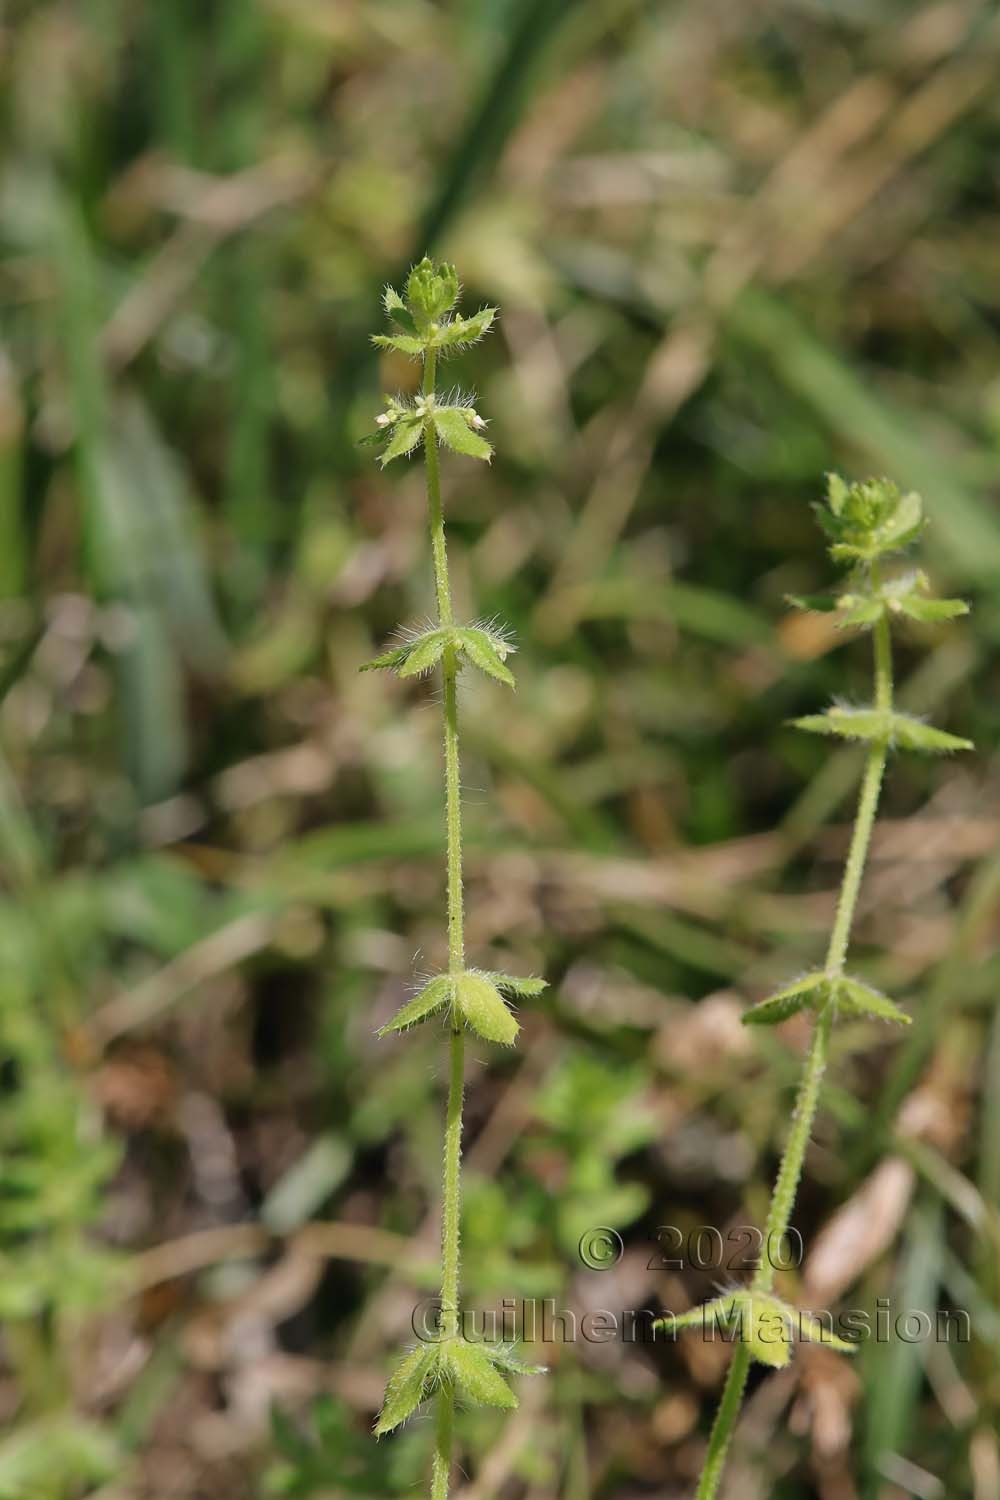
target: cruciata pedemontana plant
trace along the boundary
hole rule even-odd
[[[515,682],[506,661],[513,648],[508,635],[492,623],[457,624],[453,615],[439,473],[439,448],[488,462],[493,451],[483,434],[486,426],[470,398],[458,394],[438,395],[435,384],[437,361],[483,338],[497,312],[489,306],[466,318],[455,313],[460,288],[454,267],[424,259],[409,273],[404,296],[387,287],[383,303],[393,331],[373,338],[376,345],[422,359],[422,391],[413,403],[388,397],[372,440],[385,442],[380,457],[382,466],[423,446],[437,615],[431,627],[408,635],[365,667],[393,669],[401,678],[417,677],[440,666],[443,688],[448,970],[429,979],[378,1034],[399,1032],[437,1016],[445,1021],[449,1048],[449,1075],[444,1142],[442,1229],[442,1276],[437,1337],[407,1352],[392,1373],[375,1429],[379,1436],[399,1426],[429,1397],[437,1405],[431,1479],[431,1500],[444,1500],[449,1491],[456,1401],[510,1409],[518,1404],[505,1376],[539,1371],[518,1362],[509,1346],[466,1341],[459,1317],[460,1183],[465,1030],[489,1042],[512,1045],[520,1028],[507,1002],[539,994],[544,981],[467,967],[465,957],[458,707],[458,673],[469,665],[510,688]]]
[[[972,748],[970,742],[936,729],[894,708],[890,626],[897,618],[940,623],[967,612],[964,601],[931,598],[927,576],[915,570],[883,577],[883,560],[915,543],[924,528],[922,501],[917,493],[904,493],[884,478],[850,484],[831,474],[825,503],[815,506],[833,561],[850,569],[845,589],[837,595],[790,599],[796,607],[835,612],[838,626],[871,631],[874,645],[874,702],[861,706],[835,703],[823,713],[794,720],[805,731],[866,743],[867,748],[856,815],[835,916],[823,966],[799,977],[751,1008],[743,1018],[750,1025],[774,1025],[801,1010],[812,1016],[812,1037],[803,1068],[793,1118],[770,1204],[763,1239],[765,1251],[781,1242],[788,1231],[805,1154],[815,1118],[833,1024],[841,1017],[867,1016],[903,1024],[911,1019],[886,996],[845,972],[849,939],[888,754],[893,748],[940,753]],[[729,1292],[683,1316],[663,1319],[666,1327],[723,1325],[738,1337],[710,1439],[696,1500],[711,1500],[716,1495],[752,1359],[777,1368],[789,1363],[791,1334],[853,1353],[853,1346],[834,1337],[817,1319],[790,1307],[774,1295],[772,1254],[764,1253],[748,1286]]]

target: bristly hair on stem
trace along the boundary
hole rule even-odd
[[[837,594],[789,600],[797,607],[835,612],[838,626],[872,631],[874,698],[870,705],[850,707],[835,703],[824,712],[793,721],[801,730],[865,742],[867,747],[856,814],[835,915],[823,965],[793,980],[746,1012],[745,1023],[771,1026],[802,1010],[812,1014],[812,1038],[803,1067],[792,1120],[771,1199],[763,1238],[764,1252],[748,1287],[718,1298],[681,1317],[661,1320],[670,1329],[698,1320],[704,1324],[735,1324],[739,1336],[712,1429],[696,1500],[715,1500],[752,1360],[779,1367],[791,1358],[791,1331],[852,1353],[853,1346],[833,1337],[821,1322],[784,1305],[772,1292],[775,1271],[771,1247],[781,1243],[790,1228],[797,1190],[819,1102],[832,1028],[841,1017],[864,1016],[905,1025],[911,1019],[895,1003],[857,977],[845,973],[851,931],[889,752],[896,747],[938,754],[972,748],[970,742],[934,728],[894,708],[890,626],[899,619],[928,623],[949,620],[967,611],[964,601],[932,599],[926,576],[919,570],[883,577],[883,561],[917,541],[925,526],[920,495],[903,493],[886,478],[850,484],[830,474],[825,501],[815,507],[833,560],[850,568],[846,589]]]
[[[544,981],[468,967],[465,954],[458,692],[459,670],[466,664],[513,689],[515,681],[505,660],[514,650],[509,633],[496,621],[458,625],[455,620],[449,578],[439,466],[440,448],[488,463],[493,450],[483,435],[486,425],[470,397],[455,389],[441,397],[435,387],[437,361],[485,336],[497,313],[489,306],[466,318],[455,312],[460,290],[455,267],[425,258],[410,271],[404,294],[387,287],[383,304],[394,331],[374,337],[374,344],[419,358],[424,366],[421,392],[412,402],[388,395],[370,440],[382,444],[382,466],[423,446],[437,619],[365,665],[363,669],[386,668],[407,679],[440,668],[442,681],[446,872],[447,971],[431,976],[378,1034],[405,1031],[437,1015],[445,1020],[448,1034],[449,1075],[444,1136],[442,1215],[442,1274],[437,1337],[405,1353],[390,1377],[374,1432],[381,1436],[403,1423],[423,1401],[433,1398],[437,1406],[430,1488],[431,1500],[447,1500],[452,1468],[456,1402],[513,1409],[518,1403],[506,1377],[540,1370],[518,1362],[508,1346],[465,1341],[460,1313],[461,1159],[465,1032],[495,1043],[512,1046],[519,1030],[509,1002],[539,994]]]

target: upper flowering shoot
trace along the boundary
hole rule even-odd
[[[379,459],[383,467],[393,459],[413,452],[425,438],[427,430],[431,427],[440,441],[454,452],[489,461],[494,450],[481,434],[487,424],[475,409],[470,398],[456,392],[451,399],[442,400],[434,394],[418,396],[411,405],[396,397],[387,397],[385,409],[375,419],[378,430],[371,440],[388,439]]]
[[[896,485],[887,479],[870,479],[849,484],[838,475],[829,474],[826,503],[815,506],[821,526],[831,542],[830,553],[834,560],[854,564],[871,564],[886,555],[903,550],[919,537],[925,525],[921,496],[914,492],[902,493]]]
[[[903,493],[887,479],[870,479],[849,484],[838,475],[828,475],[827,500],[814,506],[821,525],[831,543],[829,550],[834,560],[848,564],[852,569],[846,589],[838,594],[789,597],[789,602],[800,608],[836,613],[836,626],[870,629],[901,616],[929,625],[968,613],[964,600],[933,598],[927,574],[917,568],[883,577],[880,566],[882,558],[903,550],[919,537],[926,525],[921,497],[916,492]]]
[[[453,265],[435,266],[426,256],[410,271],[404,297],[388,286],[383,299],[387,315],[398,331],[373,337],[374,344],[423,358],[431,379],[437,358],[479,340],[491,326],[497,310],[487,306],[467,319],[454,313],[460,286]],[[483,435],[487,424],[475,408],[473,398],[456,391],[443,396],[426,389],[413,403],[387,396],[385,408],[376,419],[377,431],[370,441],[386,440],[379,462],[384,466],[394,458],[412,453],[432,430],[438,440],[454,452],[489,461],[493,450]]]
[[[396,326],[391,334],[372,336],[376,345],[416,356],[432,351],[445,354],[478,341],[489,329],[496,315],[496,307],[484,307],[470,317],[459,316],[454,312],[460,293],[460,286],[454,266],[447,264],[436,265],[426,256],[409,272],[404,297],[391,287],[385,289],[383,303],[387,317]]]

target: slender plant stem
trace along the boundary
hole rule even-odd
[[[444,1337],[454,1337],[458,1332],[460,1177],[464,1057],[464,1038],[461,1031],[452,1030],[450,1037],[450,1075],[445,1136],[442,1239],[443,1267],[441,1298],[442,1308],[441,1332]]]
[[[766,1293],[773,1287],[776,1254],[787,1234],[816,1112],[827,1059],[833,1016],[829,1005],[817,1016],[798,1091],[792,1122],[770,1202],[761,1256],[751,1283],[751,1291]],[[827,953],[825,971],[832,979],[842,975],[852,926],[876,814],[888,747],[888,737],[872,743],[866,758],[852,836]],[[744,1338],[735,1349],[713,1427],[697,1492],[697,1500],[715,1500],[722,1474],[726,1455],[742,1399],[750,1364],[749,1345]],[[874,628],[875,706],[888,714],[892,707],[891,643],[888,622],[882,617]],[[878,581],[873,567],[873,585]]]
[[[726,1378],[719,1406],[710,1436],[708,1448],[698,1487],[696,1500],[711,1500],[716,1495],[732,1431],[740,1408],[750,1366],[749,1344],[741,1339],[736,1345]]]
[[[449,1489],[453,1447],[454,1405],[454,1394],[450,1386],[441,1386],[436,1399],[435,1443],[432,1461],[431,1484],[431,1500],[447,1500]]]
[[[442,1224],[441,1338],[456,1337],[459,1327],[460,1210],[461,1206],[460,1160],[461,1156],[464,1065],[464,1036],[459,1023],[453,1022],[450,1037],[450,1070],[445,1135]],[[444,751],[446,806],[447,911],[449,972],[456,975],[464,970],[464,927],[459,739],[457,703],[457,661],[454,649],[448,646],[442,658],[444,709]],[[436,434],[428,423],[424,440],[432,554],[439,623],[447,626],[453,622]],[[431,1492],[432,1500],[447,1500],[453,1452],[454,1394],[451,1383],[444,1383],[438,1392]],[[424,363],[423,394],[428,401],[434,397],[435,353],[428,349]]]

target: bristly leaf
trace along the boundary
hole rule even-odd
[[[930,623],[952,619],[969,611],[965,601],[954,599],[941,600],[928,597],[930,586],[926,574],[917,569],[882,582],[876,588],[859,569],[855,587],[839,595],[786,596],[787,602],[799,608],[823,612],[837,612],[837,628],[857,627],[870,628],[881,619],[903,614],[918,621]]]
[[[407,643],[399,647],[388,650],[377,657],[361,665],[359,671],[367,671],[379,669],[396,669],[404,663],[411,649],[410,644]]]
[[[437,626],[421,632],[363,665],[360,670],[394,669],[401,678],[410,678],[431,670],[449,647],[488,675],[512,687],[515,680],[503,660],[516,649],[499,630],[485,626]]]
[[[381,669],[395,670],[400,677],[413,677],[430,670],[440,658],[451,637],[450,628],[434,627],[413,636],[397,647],[392,648],[361,666],[362,671]]]
[[[808,732],[871,742],[883,741],[888,742],[891,736],[891,715],[873,708],[833,705],[823,713],[805,716],[790,721],[793,726]]]
[[[433,346],[446,353],[467,347],[483,337],[493,322],[497,311],[496,307],[485,307],[469,317],[456,317],[447,322],[433,338]]]
[[[489,443],[473,429],[473,420],[477,414],[470,408],[451,406],[435,406],[433,413],[434,426],[441,440],[451,449],[457,453],[487,461],[491,459],[493,451]]]
[[[391,348],[412,356],[419,356],[424,352],[425,342],[415,335],[403,334],[395,334],[391,335],[371,335],[371,342],[379,348]]]
[[[970,750],[975,747],[970,740],[956,736],[929,726],[920,719],[907,714],[893,713],[891,717],[892,742],[903,748],[929,753],[949,753],[961,750]]]
[[[453,998],[453,979],[447,975],[439,975],[427,982],[415,996],[405,1003],[392,1019],[377,1032],[380,1037],[390,1033],[404,1030],[420,1022],[449,1005]]]
[[[392,1430],[406,1420],[440,1381],[439,1346],[431,1344],[421,1344],[408,1353],[395,1368],[387,1385],[382,1408],[374,1429],[376,1437]]]
[[[845,1340],[834,1334],[819,1320],[806,1311],[798,1309],[789,1309],[790,1316],[801,1340],[814,1343],[818,1343],[845,1353],[853,1354],[857,1352],[857,1345]]]
[[[828,1003],[834,1003],[840,1013],[850,1015],[867,1014],[881,1019],[907,1024],[911,1019],[888,998],[858,980],[842,976],[829,976],[823,971],[813,971],[748,1010],[741,1018],[746,1025],[776,1025],[801,1010],[821,1011]]]
[[[398,417],[392,425],[389,439],[386,447],[379,456],[379,462],[383,468],[395,458],[409,454],[422,441],[426,417],[420,413],[407,411]]]
[[[383,305],[386,315],[409,334],[417,334],[417,328],[412,315],[398,292],[390,286],[386,286],[383,295]]]
[[[464,1022],[478,1035],[487,1040],[506,1045],[513,1045],[520,1028],[495,985],[483,974],[476,971],[466,971],[455,978],[455,1007]]]
[[[547,1373],[547,1366],[526,1363],[520,1360],[515,1353],[515,1346],[503,1344],[493,1345],[485,1345],[485,1351],[492,1364],[499,1370],[509,1374],[522,1375],[535,1375]]]
[[[886,603],[882,598],[851,595],[841,597],[839,602],[842,613],[837,622],[838,628],[843,629],[850,627],[871,627],[886,613]]]
[[[398,675],[402,678],[410,678],[431,670],[441,658],[450,640],[451,632],[447,629],[437,629],[424,634],[413,642],[404,662],[398,668]]]
[[[522,978],[494,971],[485,971],[485,976],[502,994],[512,998],[533,998],[542,993],[547,986],[547,980],[531,976]]]
[[[852,707],[844,705],[833,705],[822,714],[805,716],[790,722],[796,727],[811,732],[876,743],[884,742],[888,745],[930,753],[943,753],[974,748],[970,741],[933,728],[914,716],[896,712],[887,712],[868,707]]]
[[[510,647],[489,635],[485,630],[475,627],[463,627],[456,632],[458,644],[471,663],[486,674],[512,688],[516,685],[514,677],[503,661],[501,651],[508,652]]]
[[[838,1011],[850,1015],[869,1015],[886,1021],[909,1025],[912,1018],[893,1003],[889,998],[858,980],[843,975],[836,983],[835,997]]]
[[[518,1407],[517,1398],[490,1357],[486,1346],[472,1343],[458,1337],[441,1345],[441,1364],[453,1380],[458,1392],[471,1404],[490,1406],[509,1410]]]
[[[795,1333],[804,1341],[823,1343],[846,1353],[856,1353],[856,1347],[828,1331],[821,1321],[808,1312],[796,1310],[772,1294],[746,1288],[725,1295],[680,1316],[667,1315],[655,1324],[670,1331],[683,1327],[716,1325],[730,1330],[738,1319],[738,1338],[747,1345],[752,1358],[771,1367],[780,1368],[788,1364]]]
[[[786,987],[756,1004],[743,1014],[742,1022],[749,1025],[777,1025],[803,1009],[819,1009],[830,999],[830,980],[823,971],[813,971],[803,976]]]
[[[969,610],[968,603],[959,599],[920,598],[914,594],[895,600],[895,608],[921,623],[934,623],[955,618],[967,614]]]
[[[733,1292],[699,1305],[683,1314],[668,1313],[655,1321],[654,1327],[663,1328],[670,1333],[679,1328],[698,1327],[706,1328],[711,1324],[718,1326],[726,1326],[732,1323],[741,1294]]]

